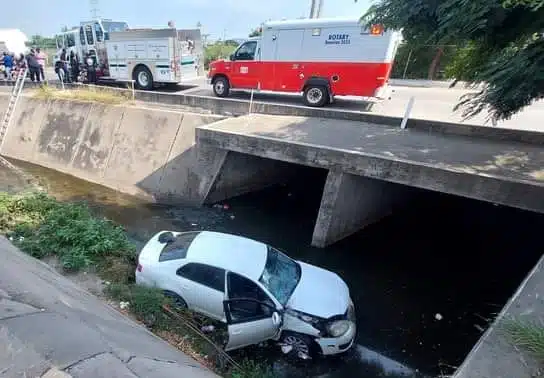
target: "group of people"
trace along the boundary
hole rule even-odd
[[[4,69],[4,76],[6,80],[12,80],[24,71],[27,66],[32,81],[40,82],[45,79],[45,67],[47,63],[47,54],[39,49],[41,48],[31,49],[26,56],[22,53],[17,56],[13,53],[3,52],[0,61],[0,65],[3,65]]]
[[[66,49],[63,49],[60,55],[60,59],[57,63],[55,70],[59,76],[60,79],[66,82],[78,82],[81,74],[81,64],[79,55],[72,50],[68,55]],[[97,68],[96,60],[91,55],[87,53],[84,58],[83,65],[86,81],[90,83],[96,83],[97,81],[96,66]],[[63,72],[63,77],[62,78],[60,72],[61,68]]]

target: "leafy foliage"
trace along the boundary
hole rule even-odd
[[[61,203],[43,193],[33,193],[14,196],[3,193],[0,196],[0,225],[3,231],[9,233],[19,247],[33,256],[40,258],[50,255],[57,255],[66,270],[76,271],[94,264],[107,257],[112,256],[129,259],[135,254],[135,247],[128,239],[123,228],[104,218],[95,217],[87,205],[83,203]]]
[[[210,44],[205,47],[204,56],[204,63],[206,70],[211,62],[215,60],[228,58],[232,54],[236,48],[238,44],[234,41],[219,41],[215,43]]]
[[[418,0],[408,2],[404,0],[378,0],[361,19],[368,24],[380,23],[390,28],[401,30],[406,41],[411,44],[431,44],[446,45],[455,44],[463,47],[456,61],[448,70],[458,80],[463,80],[476,85],[485,84],[483,89],[473,95],[465,97],[459,105],[463,106],[465,117],[473,116],[484,110],[490,110],[490,116],[496,119],[507,119],[534,101],[544,98],[544,0],[507,0],[503,3],[495,0]]]
[[[273,378],[274,374],[271,368],[267,365],[258,362],[253,360],[245,359],[240,363],[241,370],[237,370],[232,372],[230,376],[232,378]]]

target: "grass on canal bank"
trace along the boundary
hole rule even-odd
[[[537,359],[540,363],[544,365],[544,323],[538,324],[531,322],[527,322],[517,319],[512,319],[504,322],[503,328],[508,338],[515,346],[524,351],[529,353]]]
[[[132,100],[132,96],[130,94],[123,91],[116,91],[111,88],[103,88],[91,86],[84,86],[62,90],[45,85],[44,85],[36,89],[34,97],[41,99],[48,100],[60,99],[61,100],[72,100],[90,102],[95,102],[110,105],[116,105],[128,102]]]
[[[218,373],[233,378],[269,378],[273,376],[270,368],[258,362],[245,360],[241,362],[232,361],[217,345],[225,341],[225,333],[215,331],[213,335],[205,335],[201,332],[202,326],[211,324],[208,320],[190,312],[172,311],[172,302],[158,289],[148,288],[135,285],[134,273],[137,257],[136,249],[123,228],[109,220],[94,214],[86,203],[78,203],[60,202],[42,192],[29,192],[16,195],[0,192],[0,232],[5,235],[20,249],[39,259],[52,258],[57,259],[63,271],[68,274],[83,271],[97,275],[105,284],[104,295],[113,303],[117,304],[120,311],[142,323],[158,335],[182,351]]]

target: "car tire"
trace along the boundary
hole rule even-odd
[[[227,78],[222,76],[216,78],[213,82],[213,91],[215,95],[216,96],[222,98],[228,97],[228,96],[230,92],[230,84]]]
[[[173,304],[176,308],[184,310],[189,308],[188,307],[187,303],[182,297],[175,293],[167,290],[165,290],[164,293],[165,296],[173,301]]]
[[[153,89],[153,78],[152,74],[147,67],[143,66],[138,66],[134,71],[133,75],[133,79],[135,82],[137,89],[145,90],[149,90]]]
[[[280,344],[292,346],[293,348],[289,353],[289,355],[296,358],[300,358],[299,353],[301,352],[312,358],[317,355],[317,346],[313,340],[309,336],[302,334],[294,332],[283,332],[280,340]]]
[[[330,96],[327,87],[319,85],[310,85],[305,88],[303,95],[303,100],[306,105],[312,107],[323,107],[326,103],[330,101]]]

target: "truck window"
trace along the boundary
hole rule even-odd
[[[248,41],[241,45],[237,51],[235,57],[236,60],[254,60],[257,45],[257,41]]]
[[[86,43],[84,31],[83,27],[80,27],[80,33],[79,31],[80,37],[80,42],[82,45],[86,45]]]
[[[85,25],[85,32],[87,43],[87,44],[91,45],[95,44],[94,43],[93,31],[91,25]]]
[[[76,36],[72,33],[66,35],[66,47],[74,47],[76,44],[75,37]]]
[[[97,42],[102,42],[104,39],[104,34],[101,25],[98,23],[96,23],[94,24],[96,37]]]

